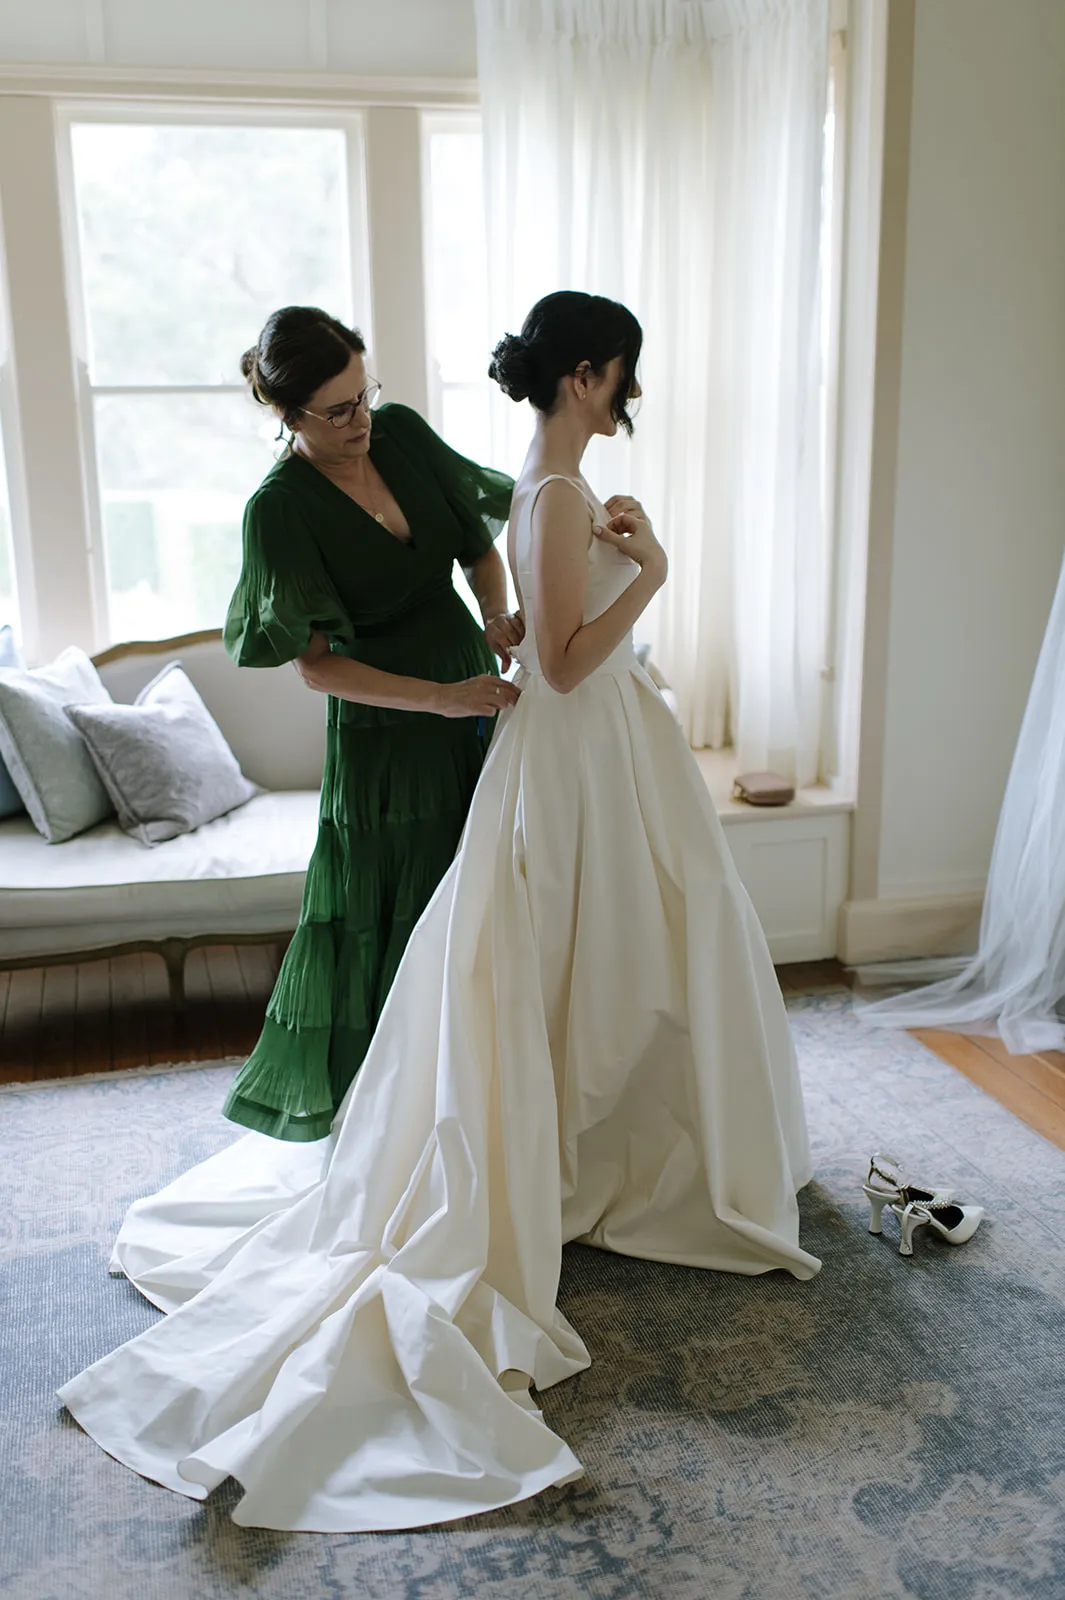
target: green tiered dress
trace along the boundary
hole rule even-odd
[[[224,1109],[230,1120],[281,1139],[306,1142],[326,1136],[341,1100],[360,1066],[410,934],[454,855],[492,730],[475,719],[378,709],[330,697],[318,841],[308,869],[300,923],[284,958],[260,1040],[233,1084]],[[289,455],[272,469],[245,509],[242,573],[225,622],[226,651],[242,667],[274,667],[303,653],[315,629],[327,635],[335,652],[399,675],[449,682],[496,670],[496,663],[473,616],[453,586],[454,562],[467,566],[488,551],[509,515],[512,480],[467,461],[447,447],[417,413],[395,403],[375,411],[370,455],[411,527],[410,543],[400,541],[302,457]]]

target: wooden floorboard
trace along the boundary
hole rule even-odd
[[[248,1055],[258,1037],[281,958],[276,947],[220,947],[191,951],[186,968],[186,1003],[176,1013],[172,1005],[166,968],[161,958],[150,953],[0,974],[0,1084],[58,1078],[123,1069]]]
[[[995,1040],[930,1029],[914,1031],[914,1036],[1049,1141],[1065,1150],[1065,1082],[1059,1088],[1052,1083],[1034,1083],[1036,1061],[1035,1057],[1010,1057]],[[998,1045],[998,1051],[987,1047]]]
[[[188,1043],[183,1059],[192,1060],[220,1059],[225,1054],[211,985],[207,949],[199,948],[189,952],[185,965],[185,1004],[181,1017],[181,1024]],[[213,965],[216,953],[212,948],[209,959]]]
[[[783,992],[791,995],[818,994],[847,990],[851,988],[850,976],[838,961],[827,960],[818,962],[788,963],[777,968],[777,973]]]
[[[264,994],[269,995],[275,983],[280,963],[278,947],[271,945],[244,945],[235,947],[249,1001]]]
[[[148,1030],[145,999],[144,958],[139,952],[111,959],[112,1041],[112,1064],[115,1070],[149,1064]]]
[[[8,997],[13,976],[12,972],[2,972],[0,976],[0,1084],[16,1081],[24,1081],[25,1073],[11,1054],[3,1049],[3,1043]]]
[[[179,1047],[178,1034],[178,1019],[171,1006],[167,970],[162,958],[153,954],[143,954],[142,959],[142,971],[145,989],[145,1021],[148,1040],[148,1065],[168,1064],[183,1059],[183,1040]]]
[[[0,1060],[6,1068],[6,1081],[32,1080],[36,1074],[36,1057],[44,988],[44,972],[38,969],[11,972],[4,1016],[4,1040],[11,1038],[14,1042],[11,1050],[0,1052]]]
[[[47,968],[43,973],[42,1011],[39,1023],[27,1040],[27,1049],[32,1042],[35,1077],[49,1077],[66,1062],[73,1062],[76,1048],[76,1012],[78,973],[75,964]]]
[[[134,1067],[246,1056],[255,1045],[283,953],[283,945],[229,945],[193,950],[186,963],[186,1003],[177,1014],[171,1005],[165,964],[153,953],[52,968],[0,973],[0,1083],[38,1080]],[[914,1036],[1043,1136],[1065,1149],[1065,1053],[1048,1051],[1028,1056],[1011,1056],[999,1040],[959,1035],[943,1030],[919,1030]],[[849,990],[852,976],[836,961],[792,963],[777,969],[783,991],[791,997]]]
[[[1065,1073],[1044,1054],[1020,1055],[1011,1055],[1000,1039],[989,1037],[979,1037],[974,1040],[999,1066],[1054,1102],[1065,1095]]]
[[[73,1076],[109,1070],[113,1067],[112,1044],[111,976],[110,963],[106,959],[79,963],[77,967],[77,994],[75,1024],[75,1052],[70,1071]]]
[[[221,946],[212,950],[207,972],[218,1029],[221,1056],[240,1054],[249,999],[242,968],[235,946]]]

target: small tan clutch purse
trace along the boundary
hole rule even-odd
[[[789,804],[795,798],[795,789],[786,779],[774,772],[743,773],[735,778],[732,793],[735,799],[757,806],[777,806]]]

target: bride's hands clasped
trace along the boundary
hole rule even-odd
[[[603,503],[611,519],[605,524],[596,524],[594,532],[601,542],[612,545],[635,562],[645,571],[664,582],[668,569],[668,559],[653,530],[649,517],[640,502],[629,496],[615,495]]]

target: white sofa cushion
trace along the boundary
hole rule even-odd
[[[317,837],[319,796],[315,790],[260,794],[234,812],[148,851],[111,821],[60,845],[47,845],[25,815],[0,822],[0,960],[85,952],[128,942],[215,935],[284,932],[296,927],[307,865]]]
[[[243,775],[224,736],[179,662],[171,662],[139,693],[133,706],[115,703],[68,707],[68,714],[84,738],[97,771],[114,804],[120,826],[146,846],[156,845],[198,828],[248,802],[257,790]]]
[[[186,637],[140,647],[126,647],[116,654],[108,652],[97,661],[101,679],[116,701],[131,703],[167,660],[177,657],[223,733],[244,775],[252,782],[273,791],[316,789],[321,785],[325,751],[327,710],[326,696],[308,688],[291,665],[268,669],[238,668],[226,655],[218,632],[206,635]]]

